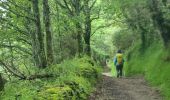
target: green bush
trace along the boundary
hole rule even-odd
[[[17,80],[10,82],[6,84],[4,92],[2,92],[1,99],[4,100],[13,100],[17,99],[22,100],[86,100],[88,95],[92,92],[94,85],[101,75],[101,68],[94,63],[91,59],[87,57],[82,57],[84,58],[75,58],[71,60],[67,60],[60,64],[54,65],[45,69],[41,70],[40,73],[47,74],[52,74],[56,77],[47,78],[43,79],[37,79],[29,81],[27,80]]]
[[[72,91],[70,87],[66,85],[64,86],[50,87],[45,87],[37,94],[38,95],[34,97],[34,100],[70,100],[71,98],[71,93]]]

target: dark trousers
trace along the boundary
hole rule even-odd
[[[119,64],[121,65],[116,65],[117,77],[118,77],[122,76],[123,72],[122,74],[123,66],[123,64]]]

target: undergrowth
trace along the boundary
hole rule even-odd
[[[97,81],[101,76],[101,67],[100,67],[94,63],[91,59],[87,57],[82,57],[84,58],[75,58],[71,60],[67,60],[60,64],[54,65],[42,70],[41,73],[52,74],[54,75],[54,77],[41,79],[29,80],[16,80],[10,81],[6,83],[4,91],[1,94],[0,100],[86,100],[89,94],[92,92]]]
[[[128,59],[127,64],[125,64],[126,75],[129,76],[133,75],[140,74],[144,75],[146,79],[150,84],[150,85],[158,87],[165,100],[169,100],[170,98],[170,62],[170,55],[169,50],[166,49],[165,51],[164,47],[160,44],[162,43],[157,43],[152,45],[147,49],[145,49],[145,52],[141,53],[141,52],[138,48],[139,45],[138,45],[131,50],[128,54],[127,57]]]

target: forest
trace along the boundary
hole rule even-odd
[[[113,63],[113,59],[117,51],[121,49],[125,58],[124,71],[125,77],[131,77],[139,75],[142,75],[149,85],[151,87],[158,88],[163,99],[164,100],[170,100],[170,42],[170,0],[0,0],[0,100],[89,100],[89,96],[93,94],[101,80],[103,80],[103,72],[107,69],[106,66],[110,66],[110,72],[112,75],[112,79],[116,78],[115,75],[116,71]],[[120,100],[126,100],[124,99],[117,99]]]

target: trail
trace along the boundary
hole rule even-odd
[[[89,98],[89,100],[163,100],[159,93],[159,91],[148,86],[146,82],[143,77],[137,77],[119,78],[115,78],[111,77],[111,76],[107,69],[107,72],[103,73],[102,79],[100,83],[98,85],[96,90]]]

